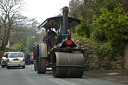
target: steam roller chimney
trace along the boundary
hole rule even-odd
[[[68,24],[68,7],[66,6],[64,7],[63,8],[63,13],[62,11],[63,15],[63,20],[62,24],[63,22],[62,27],[63,27],[62,30],[63,28],[62,34],[67,34]]]

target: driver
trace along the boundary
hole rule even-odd
[[[53,30],[49,29],[47,33],[46,31],[46,36],[43,37],[43,42],[47,44],[49,46],[47,47],[52,47],[53,45],[52,44],[54,41],[55,36],[57,35]]]

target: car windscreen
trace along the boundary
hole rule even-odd
[[[23,57],[23,54],[21,53],[10,53],[9,58],[21,57]]]

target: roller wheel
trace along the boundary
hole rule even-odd
[[[65,77],[76,78],[81,78],[83,76],[84,70],[84,59],[83,54],[79,53],[80,54],[76,53],[69,53],[59,52],[54,53],[56,54],[56,63],[52,68],[53,75],[56,79],[56,77],[60,77],[65,78]]]

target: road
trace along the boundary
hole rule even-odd
[[[53,78],[52,73],[51,71],[47,71],[46,74],[37,74],[33,69],[33,65],[26,65],[26,68],[24,69],[18,67],[9,69],[3,68],[0,67],[0,85],[128,85],[124,83],[120,83],[106,80],[94,78],[89,76],[85,75],[81,78]]]

